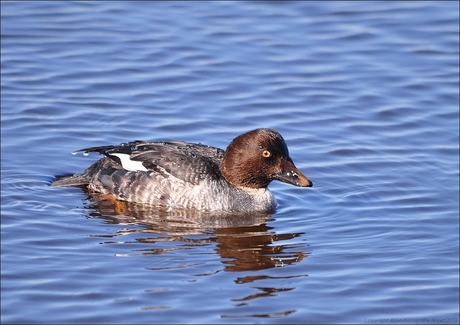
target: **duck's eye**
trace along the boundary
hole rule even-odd
[[[269,158],[271,156],[271,152],[267,150],[265,150],[262,152],[262,156],[265,158]]]

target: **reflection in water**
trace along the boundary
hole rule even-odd
[[[284,317],[289,315],[295,312],[295,310],[289,310],[287,311],[275,313],[259,314],[235,315],[222,315],[221,318],[251,318],[255,317],[262,318],[275,318]]]
[[[212,245],[220,257],[226,271],[238,272],[245,271],[255,271],[288,265],[300,261],[308,255],[304,250],[303,245],[300,247],[288,241],[293,238],[299,237],[303,233],[276,234],[271,227],[267,225],[271,215],[266,213],[234,214],[226,212],[203,212],[192,210],[176,210],[170,211],[156,207],[114,200],[100,195],[91,193],[89,206],[90,216],[104,219],[113,224],[122,224],[130,227],[119,230],[114,234],[99,236],[109,238],[126,235],[136,236],[135,243],[159,244],[154,248],[150,245],[142,249],[137,249],[127,254],[117,254],[117,256],[140,256],[159,255],[177,252],[189,255],[204,246]],[[278,287],[260,285],[251,287],[257,292],[230,299],[235,303],[235,307],[242,308],[249,305],[253,299],[271,297],[286,292],[293,291],[294,287],[279,287],[279,281],[271,281],[278,284]],[[160,271],[176,269],[190,269],[199,268],[204,263],[199,258],[200,254],[192,254],[194,259],[180,257],[174,259],[182,261],[178,264],[171,264],[171,260],[166,264],[145,268],[152,271]],[[263,313],[248,313],[222,314],[220,318],[281,318],[296,312],[293,308],[282,311]],[[240,284],[252,283],[258,281],[294,278],[308,276],[307,274],[288,276],[249,275],[236,278],[235,283]],[[173,308],[171,306],[157,305],[148,305],[140,310],[161,310]],[[193,276],[211,276],[221,272],[221,269],[209,271],[206,267],[206,273],[194,273]],[[108,245],[113,242],[105,241]]]
[[[255,294],[250,295],[243,298],[237,299],[233,299],[233,301],[244,301],[251,300],[255,298],[263,297],[267,297],[273,295],[274,293],[286,291],[290,291],[294,289],[295,288],[274,288],[266,287],[268,288],[260,287],[256,287],[256,289],[258,289],[263,292]]]
[[[216,229],[214,234],[217,238],[217,251],[221,257],[229,259],[223,262],[226,265],[225,270],[230,271],[238,271],[259,270],[279,266],[287,265],[302,260],[305,256],[303,252],[288,253],[284,251],[290,247],[286,245],[279,245],[277,242],[290,239],[299,236],[300,233],[278,235],[268,232],[273,228],[263,224],[258,226]]]
[[[151,233],[153,237],[140,237],[135,239],[137,243],[179,242],[182,244],[165,248],[149,248],[138,250],[133,254],[123,254],[123,256],[144,255],[157,255],[181,249],[189,249],[199,245],[217,244],[216,251],[222,259],[226,271],[253,271],[288,265],[302,260],[308,255],[300,250],[305,248],[282,242],[299,236],[303,233],[275,234],[271,227],[266,224],[270,219],[270,214],[265,213],[235,214],[223,212],[215,213],[190,210],[177,210],[169,211],[161,208],[109,199],[98,194],[91,193],[89,202],[90,216],[104,219],[113,224],[133,225],[131,227],[118,231],[114,234],[101,237],[113,237],[130,234]],[[238,278],[237,283],[251,282],[255,280],[242,279]],[[204,236],[190,236],[192,235],[206,235]],[[268,289],[267,294],[273,289]]]

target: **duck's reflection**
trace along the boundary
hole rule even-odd
[[[267,223],[270,219],[271,214],[263,213],[232,214],[228,213],[214,213],[186,210],[179,210],[169,211],[160,208],[108,199],[98,194],[90,194],[88,205],[91,217],[102,218],[113,224],[123,224],[125,228],[114,233],[102,237],[114,237],[123,235],[144,234],[135,240],[139,243],[179,242],[182,250],[184,246],[203,245],[211,243],[217,243],[215,251],[220,255],[226,271],[254,271],[292,264],[300,261],[308,255],[304,252],[295,250],[300,249],[288,241],[299,236],[303,233],[276,234]],[[168,248],[148,248],[136,251],[137,253],[131,255],[159,255],[177,248],[166,247]],[[146,237],[144,233],[151,233],[152,237]]]

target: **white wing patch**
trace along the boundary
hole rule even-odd
[[[126,170],[131,171],[147,171],[147,169],[143,166],[141,161],[135,161],[130,159],[130,154],[116,153],[109,154],[117,157],[120,159],[122,167]]]

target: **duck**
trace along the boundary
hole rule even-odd
[[[164,141],[148,142],[139,140],[121,144],[86,148],[72,152],[75,154],[80,152],[85,155],[94,152],[105,155],[80,174],[58,177],[50,185],[54,187],[86,186],[89,192],[95,192],[112,199],[173,209],[188,209],[208,211],[248,212],[262,211],[267,212],[274,211],[277,204],[275,198],[267,187],[274,180],[300,187],[313,187],[312,183],[295,165],[289,154],[288,148],[284,139],[277,131],[267,128],[259,128],[240,135],[233,139],[225,150],[199,143],[192,143],[180,141]]]

